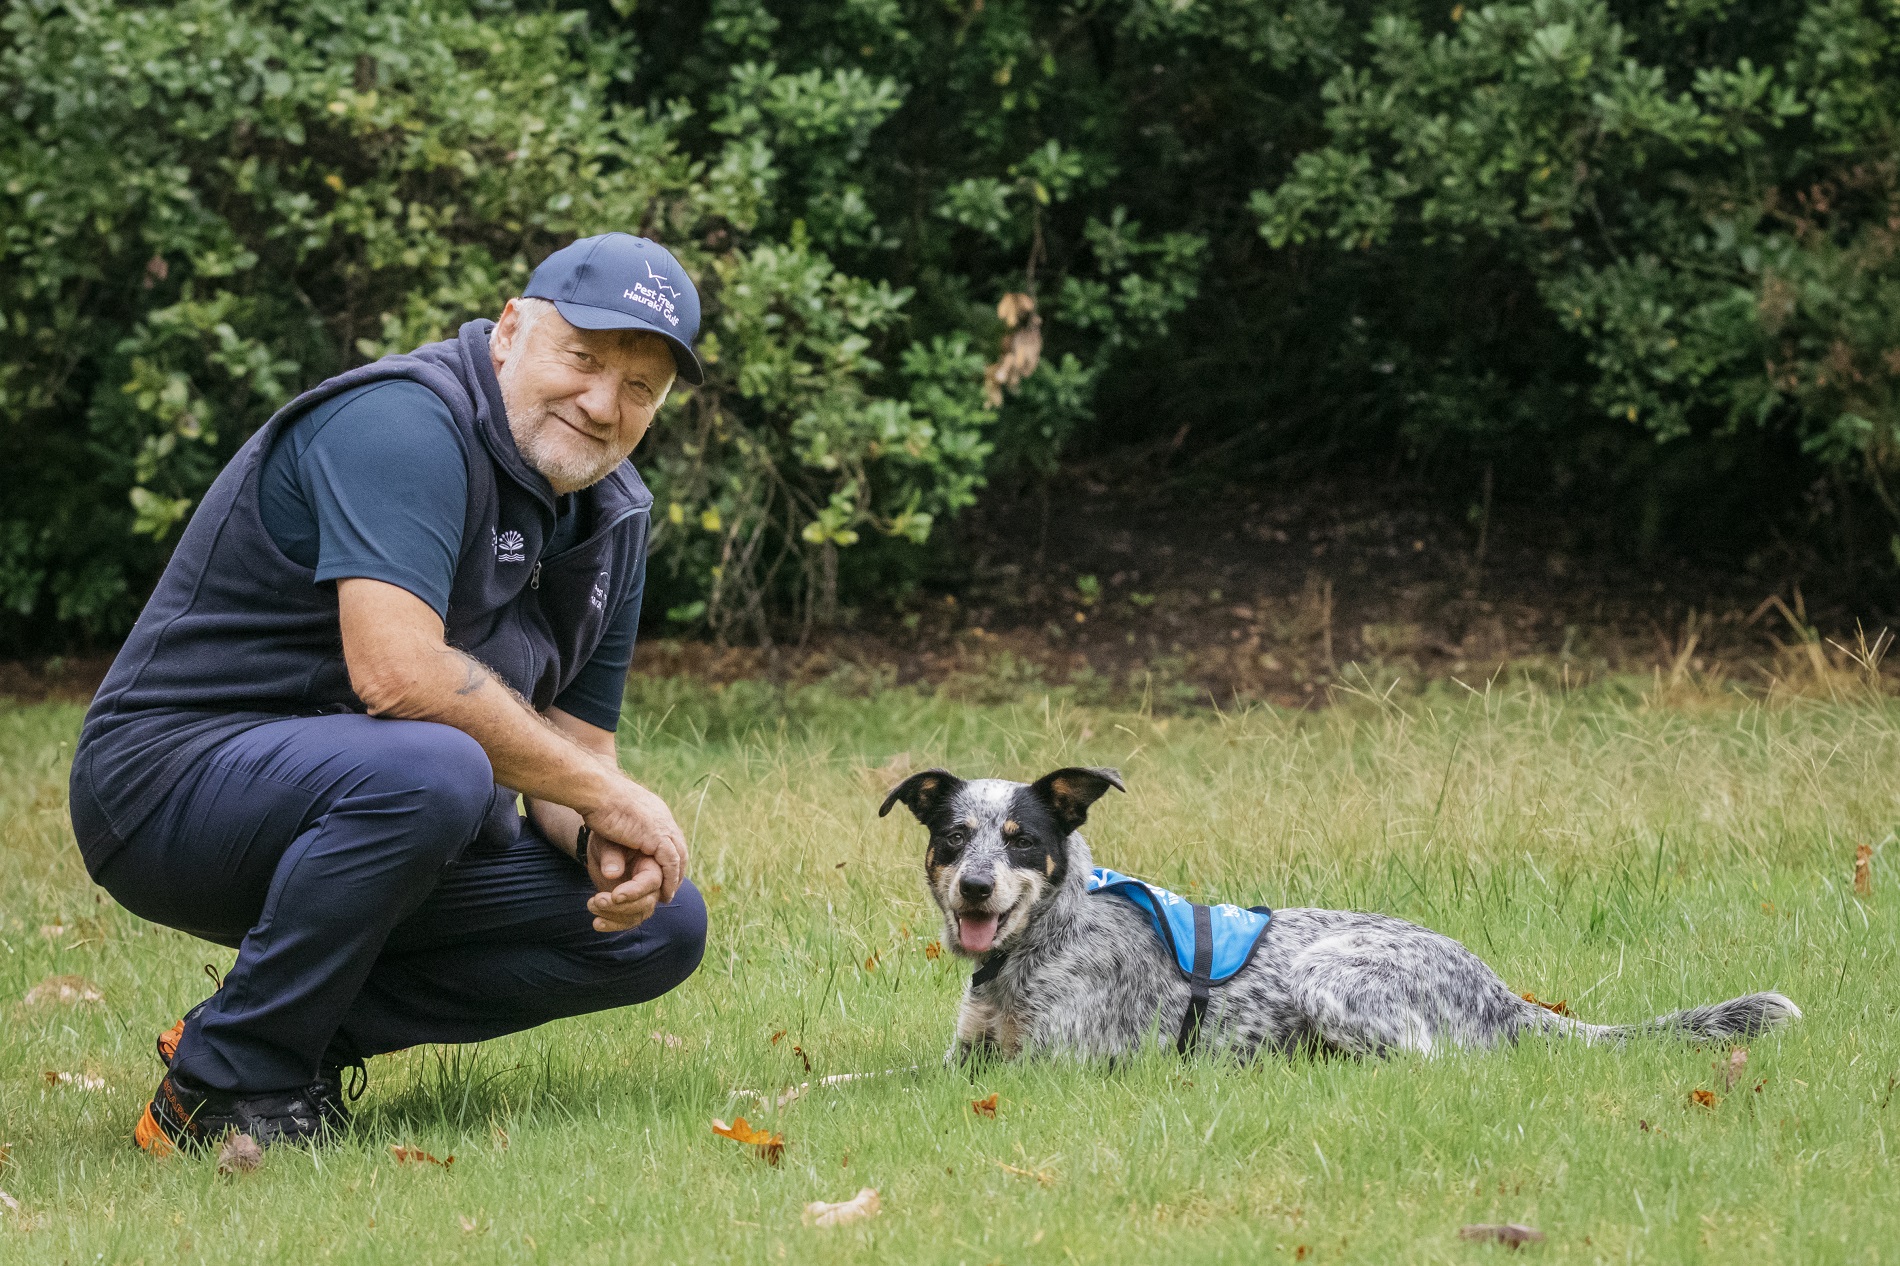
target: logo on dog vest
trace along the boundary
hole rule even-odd
[[[513,530],[508,530],[495,535],[494,539],[497,562],[516,563],[525,561],[525,541],[521,532]]]

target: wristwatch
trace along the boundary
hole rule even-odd
[[[575,859],[583,868],[591,873],[589,862],[589,852],[591,837],[591,829],[584,821],[578,828],[576,840],[576,848]]]

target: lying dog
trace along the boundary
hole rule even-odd
[[[1802,1015],[1793,1002],[1777,992],[1760,993],[1670,1014],[1637,1026],[1594,1026],[1526,1001],[1464,945],[1413,923],[1377,914],[1302,908],[1274,911],[1243,964],[1218,985],[1179,969],[1146,909],[1118,896],[1088,892],[1092,855],[1077,830],[1108,787],[1125,790],[1116,770],[1065,767],[1029,784],[993,779],[964,781],[939,768],[916,773],[891,790],[879,816],[902,801],[931,833],[924,864],[930,892],[944,913],[947,942],[962,956],[981,960],[959,1011],[952,1062],[981,1054],[1011,1057],[1027,1052],[1110,1057],[1133,1051],[1157,1034],[1238,1057],[1303,1048],[1357,1054],[1493,1047],[1531,1032],[1613,1043],[1641,1034],[1673,1034],[1718,1041],[1750,1036]]]

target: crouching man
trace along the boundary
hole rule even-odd
[[[620,771],[613,741],[640,608],[651,496],[628,460],[677,377],[698,385],[698,293],[673,256],[648,240],[610,233],[556,251],[494,321],[469,321],[455,337],[339,375],[294,400],[244,445],[209,490],[89,711],[72,769],[71,806],[77,838],[91,876],[134,914],[239,950],[222,986],[158,1040],[168,1069],[134,1134],[139,1146],[160,1154],[245,1131],[263,1144],[317,1140],[347,1122],[343,1076],[369,1056],[417,1044],[474,1042],[562,1018],[646,1001],[681,984],[703,955],[706,909],[686,877],[686,844],[665,802]]]

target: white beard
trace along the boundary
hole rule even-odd
[[[560,494],[589,487],[606,477],[627,455],[608,448],[588,445],[581,437],[570,434],[568,427],[544,407],[515,398],[511,374],[498,375],[509,428],[518,450],[527,464],[545,476]]]

